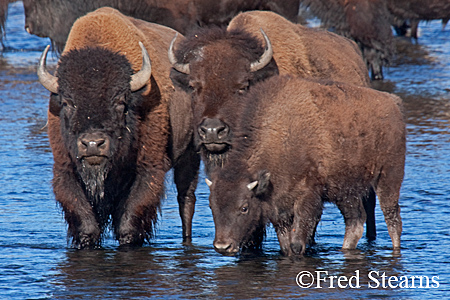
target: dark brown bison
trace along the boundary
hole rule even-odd
[[[301,4],[309,8],[311,12],[321,20],[325,27],[331,28],[337,33],[354,40],[359,46],[370,71],[372,80],[379,80],[383,79],[383,66],[389,65],[394,53],[394,48],[392,32],[390,24],[390,15],[387,9],[385,0],[301,0]]]
[[[170,48],[169,56],[174,67],[171,76],[175,84],[192,94],[193,102],[195,143],[200,150],[207,167],[207,172],[215,165],[222,165],[230,148],[232,148],[233,125],[221,111],[230,108],[231,100],[235,95],[242,96],[257,82],[277,74],[290,74],[308,78],[320,78],[346,82],[367,87],[370,83],[367,69],[362,59],[359,49],[352,41],[324,30],[312,29],[291,22],[273,12],[253,11],[239,14],[232,20],[227,28],[212,28],[197,32],[176,46],[176,52],[172,51],[174,47]]]
[[[272,10],[285,15],[293,20],[298,13],[299,5],[299,0],[235,0],[231,1],[205,0],[168,0],[164,1],[156,0],[93,0],[89,1],[83,0],[24,0],[26,30],[30,33],[43,37],[49,37],[60,53],[64,49],[64,45],[73,22],[78,18],[93,10],[105,6],[116,8],[124,14],[136,18],[167,26],[172,28],[183,34],[193,28],[203,25],[213,24],[220,25],[227,24],[232,17],[241,11],[257,9],[265,9]]]
[[[196,8],[197,19],[200,25],[210,25],[212,24],[222,26],[228,25],[229,21],[240,12],[254,10],[261,10],[272,11],[283,16],[293,22],[297,22],[299,17],[299,8],[300,0],[231,0],[226,1],[214,0],[194,0],[195,10]]]
[[[23,0],[25,15],[25,28],[30,33],[42,37],[49,37],[59,53],[62,51],[71,28],[76,19],[84,15],[101,7],[107,6],[115,8],[124,14],[132,17],[156,23],[170,27],[182,33],[193,24],[195,16],[192,13],[192,1],[188,0],[161,1],[155,0],[93,0],[89,1],[81,0]]]
[[[402,24],[406,21],[410,21],[411,33],[411,37],[418,39],[417,32],[419,22],[423,20],[426,21],[441,19],[443,24],[443,29],[450,18],[450,0],[430,0],[426,1],[416,0],[386,0],[388,9],[398,23]]]
[[[2,39],[5,34],[5,27],[7,16],[8,10],[8,6],[10,2],[14,2],[14,0],[0,0],[0,42],[2,42]]]
[[[170,65],[166,53],[175,31],[166,27],[127,17],[112,8],[102,8],[77,20],[72,28],[64,51],[58,64],[56,77],[49,74],[44,66],[48,47],[41,58],[38,74],[40,81],[51,93],[48,115],[48,134],[54,158],[54,173],[53,186],[56,199],[62,207],[68,226],[68,234],[76,248],[99,247],[105,227],[111,219],[115,235],[121,245],[140,245],[151,236],[164,188],[164,176],[173,165],[175,182],[177,186],[184,241],[191,240],[191,225],[194,209],[199,159],[192,146],[191,116],[189,99],[175,102],[170,101],[177,93],[169,78]]]
[[[266,224],[272,223],[277,233],[282,253],[286,255],[302,255],[307,245],[312,242],[316,227],[321,217],[324,202],[329,201],[336,204],[344,217],[346,230],[342,249],[354,249],[362,235],[367,215],[367,237],[372,240],[376,237],[374,213],[376,192],[394,248],[399,248],[402,225],[398,200],[404,173],[405,153],[405,127],[398,97],[368,88],[341,83],[308,81],[300,78],[277,76],[257,85],[242,99],[235,98],[236,111],[228,117],[238,119],[239,127],[236,131],[235,148],[229,155],[227,164],[222,168],[213,169],[207,182],[211,189],[210,202],[216,229],[214,247],[220,252],[231,254],[238,252],[241,248],[259,246]]]

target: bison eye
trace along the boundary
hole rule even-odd
[[[241,207],[241,213],[243,214],[247,214],[248,212],[248,205],[243,205],[245,206]]]
[[[189,85],[192,90],[193,91],[199,93],[201,91],[202,87],[202,85],[200,81],[196,81],[192,80],[189,83]]]
[[[238,93],[239,95],[243,95],[247,92],[249,88],[249,84],[247,83],[245,84],[244,84],[238,89]]]
[[[76,106],[72,100],[68,98],[63,98],[62,101],[62,105],[63,107],[76,108]]]
[[[127,114],[127,107],[126,103],[125,98],[126,97],[122,96],[121,97],[117,99],[115,106],[115,110],[120,114]]]

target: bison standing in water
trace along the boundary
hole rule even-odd
[[[177,102],[170,102],[176,92],[169,78],[170,65],[166,53],[175,31],[166,27],[126,17],[112,8],[102,8],[79,19],[75,22],[57,67],[56,76],[50,75],[44,66],[48,47],[41,58],[38,73],[40,81],[51,93],[48,115],[48,134],[54,157],[54,173],[53,186],[56,199],[61,205],[68,225],[68,234],[76,248],[96,247],[100,245],[102,233],[111,219],[115,235],[121,245],[142,245],[145,240],[151,237],[164,189],[164,176],[173,165],[183,228],[183,241],[189,241],[191,237],[191,225],[194,209],[199,159],[192,146],[192,132],[190,122],[190,100],[177,97]]]
[[[342,213],[346,226],[343,249],[354,249],[363,234],[364,222],[367,221],[367,235],[370,240],[376,237],[374,213],[375,193],[378,197],[394,248],[399,248],[402,225],[398,200],[404,173],[405,153],[405,127],[398,97],[367,88],[339,83],[310,81],[286,76],[272,78],[255,86],[244,99],[235,100],[236,109],[234,114],[227,117],[238,119],[235,137],[234,150],[229,155],[227,164],[221,169],[215,169],[207,182],[211,189],[210,202],[216,229],[214,244],[215,249],[225,254],[234,254],[242,248],[260,247],[266,224],[272,223],[277,233],[282,253],[286,255],[301,255],[312,241],[326,201],[334,202]]]
[[[192,96],[194,119],[195,144],[199,148],[208,171],[216,166],[222,166],[232,145],[234,125],[224,111],[233,109],[233,104],[230,99],[243,96],[256,83],[277,74],[289,74],[309,78],[318,78],[346,82],[361,86],[369,86],[370,82],[367,69],[363,61],[359,50],[355,43],[345,38],[323,30],[311,29],[291,22],[273,12],[253,11],[239,14],[230,23],[227,29],[221,28],[213,28],[197,32],[176,46],[177,52],[172,45],[169,51],[169,56],[173,66],[171,77],[176,85],[180,86]]]
[[[382,80],[384,76],[383,73],[383,67],[388,66],[392,59],[395,51],[395,47],[390,22],[390,15],[386,5],[386,0],[301,0],[301,4],[308,7],[314,15],[318,17],[326,27],[331,28],[337,33],[354,40],[360,48],[364,58],[371,73],[372,80]]]
[[[299,8],[299,0],[170,0],[67,0],[23,0],[25,15],[25,27],[28,32],[43,37],[49,37],[58,51],[62,51],[71,27],[75,20],[85,14],[101,7],[108,6],[117,9],[125,15],[170,27],[184,34],[189,30],[204,25],[225,25],[237,14],[241,11],[254,10],[271,10],[281,14],[291,20],[296,20]],[[0,0],[0,13],[3,1],[8,0]],[[0,28],[2,15],[0,14]]]

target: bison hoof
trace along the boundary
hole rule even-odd
[[[101,232],[99,228],[94,224],[87,223],[78,228],[78,234],[74,236],[73,243],[73,247],[79,249],[89,249],[98,248],[100,245],[100,240]]]
[[[119,242],[120,246],[142,246],[144,241],[144,238],[142,234],[135,234],[130,233],[126,234],[121,234],[119,238]]]

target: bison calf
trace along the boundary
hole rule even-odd
[[[316,227],[321,217],[324,202],[329,201],[336,204],[344,217],[346,227],[343,248],[354,249],[363,233],[364,222],[367,218],[367,235],[370,240],[375,238],[375,221],[374,216],[375,192],[378,198],[394,248],[399,248],[402,225],[398,200],[404,173],[405,151],[405,127],[398,97],[368,88],[329,82],[317,82],[285,76],[277,76],[255,86],[242,101],[243,105],[236,113],[238,127],[234,151],[229,154],[227,165],[220,169],[215,169],[210,175],[210,202],[216,229],[214,246],[220,253],[236,253],[242,248],[260,246],[266,224],[272,223],[277,233],[282,253],[286,255],[301,255],[313,240]]]

